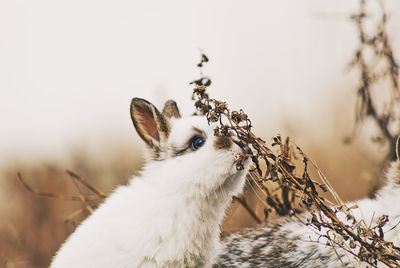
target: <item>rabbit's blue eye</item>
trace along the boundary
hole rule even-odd
[[[192,137],[189,143],[190,148],[194,151],[198,149],[202,146],[204,145],[205,141],[203,137],[199,136],[195,136],[193,137]]]

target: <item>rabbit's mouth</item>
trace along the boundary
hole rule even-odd
[[[251,153],[251,150],[248,145],[247,145],[243,142],[239,140],[233,139],[232,137],[232,141],[241,148],[242,152],[244,155],[248,155],[248,157]]]

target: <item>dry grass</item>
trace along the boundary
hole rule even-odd
[[[80,197],[88,195],[95,196],[92,191],[78,180],[83,179],[91,185],[96,186],[107,194],[111,192],[116,185],[125,183],[131,175],[137,171],[143,162],[136,150],[129,150],[122,146],[108,147],[104,150],[106,156],[100,158],[94,153],[84,153],[78,150],[72,154],[70,161],[44,160],[39,164],[27,164],[23,162],[17,162],[4,166],[1,171],[2,193],[4,193],[0,198],[0,267],[48,267],[52,256],[64,240],[74,229],[103,199],[97,198],[83,202]],[[32,189],[31,190],[49,194],[42,196],[28,191],[17,178],[17,172]],[[76,172],[68,174],[64,168],[67,167]],[[79,174],[78,178],[74,173]]]

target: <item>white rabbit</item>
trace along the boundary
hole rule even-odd
[[[373,267],[370,265],[357,263],[357,259],[346,254],[338,245],[334,249],[326,244],[327,240],[318,236],[326,232],[324,228],[319,232],[295,220],[291,220],[282,223],[261,225],[249,228],[225,238],[223,242],[223,247],[214,267],[249,267],[253,268],[262,267],[343,267]],[[385,240],[393,242],[395,246],[400,247],[400,228],[399,224],[400,218],[400,160],[392,162],[386,174],[386,184],[376,195],[374,199],[367,198],[347,204],[348,208],[357,204],[358,208],[351,210],[357,221],[363,219],[367,225],[374,225],[380,216],[385,215],[389,216],[389,222],[383,227]],[[347,219],[345,215],[341,214],[339,219],[346,224]],[[377,267],[388,267],[382,263]]]
[[[143,169],[140,176],[132,178],[127,186],[119,186],[92,215],[82,222],[62,246],[54,258],[51,267],[57,268],[62,267],[108,267],[210,267],[214,261],[219,244],[220,224],[224,216],[224,210],[230,204],[232,196],[240,192],[244,184],[248,166],[248,160],[244,161],[245,170],[237,170],[235,162],[242,149],[232,141],[231,137],[214,136],[213,127],[209,125],[204,117],[196,116],[181,118],[175,102],[168,101],[162,114],[150,103],[142,99],[134,98],[131,104],[131,114],[134,125],[139,135],[145,142],[150,150],[151,159]]]

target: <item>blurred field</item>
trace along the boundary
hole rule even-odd
[[[89,150],[75,149],[66,160],[50,159],[36,159],[31,163],[24,161],[19,161],[7,164],[1,169],[0,238],[0,267],[47,267],[52,256],[75,226],[89,214],[80,201],[61,200],[37,196],[27,191],[16,179],[16,173],[20,172],[25,180],[35,189],[46,192],[78,195],[78,190],[64,169],[74,171],[93,185],[106,193],[110,193],[116,185],[126,183],[129,178],[139,170],[143,163],[141,149],[133,150],[122,143],[103,148],[101,154]],[[350,145],[342,144],[338,134],[330,140],[302,141],[301,147],[315,160],[326,174],[338,192],[345,200],[349,200],[363,197],[377,184],[384,150],[379,153],[371,151],[370,146],[364,146],[361,141]],[[226,219],[223,225],[224,233],[232,232],[256,222],[241,205],[235,202],[228,210]],[[247,186],[245,200],[262,219],[264,207],[259,199],[265,197],[259,192],[257,197],[251,188]],[[83,212],[74,216],[81,208]],[[92,202],[91,205],[96,206],[98,202]]]
[[[100,158],[98,154],[77,149],[72,153],[67,161],[60,161],[56,159],[33,159],[34,163],[20,162],[12,163],[4,167],[1,172],[1,177],[0,232],[0,267],[47,267],[52,256],[66,237],[82,219],[86,217],[89,213],[79,201],[61,200],[38,196],[27,191],[16,179],[16,172],[19,171],[25,180],[35,189],[45,192],[64,194],[78,195],[79,193],[74,183],[65,171],[67,169],[74,171],[96,187],[107,193],[111,192],[116,185],[125,183],[139,168],[143,161],[140,150],[136,151],[129,150],[124,146],[117,145],[103,150]],[[83,212],[73,217],[69,217],[75,212],[79,211],[83,207]],[[92,202],[91,205],[96,206],[98,202]]]

